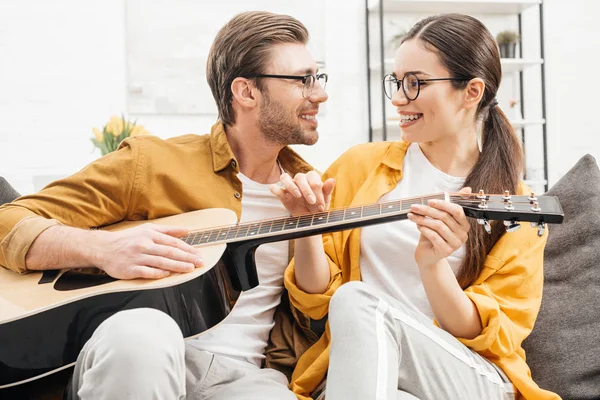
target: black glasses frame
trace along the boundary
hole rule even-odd
[[[286,79],[301,80],[303,85],[303,97],[306,98],[310,96],[313,92],[314,88],[314,84],[324,77],[324,83],[322,86],[323,90],[325,90],[328,80],[328,75],[325,73],[321,73],[319,74],[309,74],[301,76],[291,75],[260,74],[255,75],[246,77],[247,78],[265,78]],[[309,77],[313,77],[314,81],[311,87],[307,88],[306,84]],[[310,93],[304,93],[308,89]]]
[[[413,101],[417,99],[420,93],[421,85],[423,83],[438,81],[468,81],[472,78],[438,78],[420,79],[413,73],[406,73],[402,79],[398,79],[394,74],[389,74],[385,75],[382,82],[383,86],[384,93],[388,99],[392,99],[393,95],[387,93],[386,86],[386,82],[395,82],[397,86],[397,90],[399,91],[401,86],[405,96],[409,101]],[[416,95],[412,99],[408,94],[404,84],[403,83],[404,79],[408,76],[413,76],[418,84],[417,91]]]

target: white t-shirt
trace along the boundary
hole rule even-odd
[[[268,340],[270,331],[274,325],[273,317],[276,307],[280,304],[283,287],[283,275],[288,264],[289,244],[288,240],[259,246],[255,254],[255,258],[259,281],[259,285],[251,290],[242,292],[230,314],[217,326],[191,341],[191,344],[200,349],[216,354],[224,355],[234,359],[252,363],[260,367]],[[257,183],[238,172],[238,177],[243,185],[242,210],[240,222],[244,222],[281,217],[290,217],[289,213],[281,203],[279,199],[270,192],[270,185]]]
[[[433,314],[425,292],[414,256],[420,233],[413,222],[406,220],[364,227],[361,231],[361,243],[360,264],[362,280],[404,303],[409,303],[426,316],[433,319]],[[409,147],[403,161],[403,177],[394,189],[380,198],[378,202],[383,202],[417,196],[422,196],[442,192],[456,192],[464,183],[465,179],[450,176],[435,168],[424,155],[417,143],[413,143]],[[450,265],[456,275],[465,256],[465,250],[463,246],[447,258]]]

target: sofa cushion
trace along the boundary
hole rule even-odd
[[[18,192],[2,177],[0,177],[0,205],[6,203],[11,202],[20,196]]]
[[[557,393],[565,399],[597,399],[600,394],[600,172],[594,158],[587,154],[561,179],[546,194],[559,197],[565,216],[563,224],[550,226],[544,261],[545,279],[541,309],[532,333],[524,343],[528,363],[532,371],[533,378],[540,387]]]

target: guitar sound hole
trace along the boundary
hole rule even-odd
[[[66,272],[60,276],[54,285],[54,289],[58,291],[68,291],[86,288],[93,287],[109,283],[116,280],[97,268],[83,268],[81,269],[73,269]]]

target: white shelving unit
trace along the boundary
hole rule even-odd
[[[543,143],[543,161],[543,177],[539,178],[540,173],[536,173],[535,179],[529,179],[526,171],[525,182],[531,184],[537,193],[545,192],[548,187],[548,176],[546,136],[544,52],[543,33],[543,0],[366,0],[367,24],[367,68],[369,76],[369,100],[370,140],[388,140],[388,130],[396,139],[400,131],[398,124],[398,116],[392,113],[386,104],[387,100],[381,89],[381,78],[392,71],[394,62],[393,55],[384,43],[384,15],[387,21],[407,15],[421,16],[447,13],[462,13],[476,16],[486,24],[486,17],[497,20],[505,17],[518,19],[518,30],[521,35],[521,13],[533,7],[539,7],[540,47],[539,57],[511,58],[501,58],[504,86],[504,78],[510,77],[514,85],[504,90],[511,90],[513,97],[520,101],[516,109],[504,109],[522,140],[527,154],[527,137],[534,138]],[[524,71],[535,68],[541,69],[541,115],[533,117],[527,115],[523,101],[523,91]],[[535,165],[532,170],[539,172],[542,167]],[[371,48],[380,57],[371,57]],[[518,57],[522,54],[522,43],[520,43]],[[377,38],[375,47],[372,42],[372,38]],[[541,131],[541,137],[533,134]],[[529,137],[527,133],[528,129],[532,131]]]

